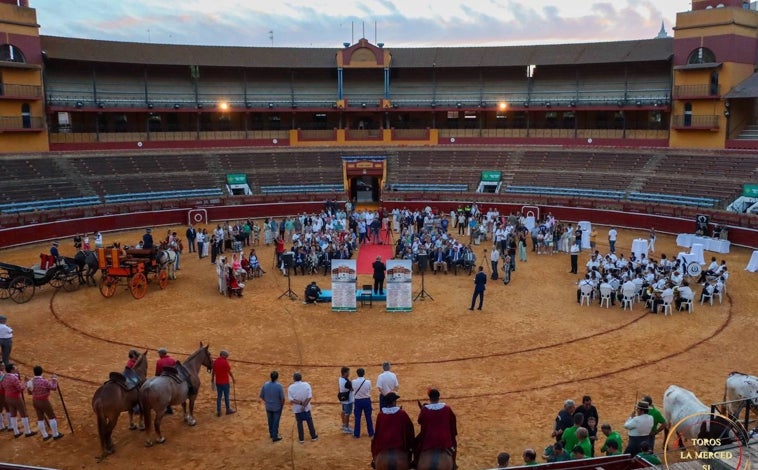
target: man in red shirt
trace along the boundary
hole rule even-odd
[[[395,393],[390,391],[384,398],[387,406],[381,409],[381,413],[378,414],[375,429],[375,433],[371,442],[372,462],[372,467],[374,467],[374,462],[379,454],[384,451],[393,450],[398,450],[407,452],[410,464],[412,456],[413,448],[415,440],[415,432],[413,424],[407,413],[395,404],[399,396]]]
[[[451,408],[444,403],[439,402],[440,396],[440,392],[436,389],[431,389],[428,393],[430,403],[422,406],[418,419],[420,427],[420,432],[416,439],[416,459],[424,450],[435,449],[442,449],[449,450],[452,455],[454,464],[456,458],[457,436],[457,430],[456,417]]]
[[[33,397],[32,403],[37,415],[37,420],[38,428],[42,434],[43,440],[47,442],[50,438],[57,440],[63,437],[63,434],[59,432],[58,425],[55,413],[50,403],[49,396],[52,390],[57,390],[58,384],[57,378],[54,374],[50,380],[46,379],[42,376],[43,368],[38,365],[33,368],[34,377],[27,386]],[[45,422],[46,418],[50,425],[52,434],[48,434],[46,429]]]
[[[217,410],[217,416],[221,417],[221,402],[223,394],[227,415],[235,414],[236,410],[231,409],[229,396],[230,390],[230,380],[235,381],[228,359],[229,353],[225,350],[220,350],[220,356],[213,362],[211,381],[217,392],[217,398],[216,402]]]
[[[167,353],[167,348],[160,348],[158,351],[159,358],[156,362],[155,376],[160,376],[163,371],[164,367],[176,367],[177,361]],[[169,405],[166,410],[166,414],[173,414],[173,409]]]

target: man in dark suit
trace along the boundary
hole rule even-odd
[[[475,289],[472,297],[471,306],[468,310],[473,310],[477,296],[479,299],[479,303],[478,310],[482,310],[483,301],[484,297],[485,286],[487,281],[487,277],[483,270],[483,266],[479,266],[478,271],[475,277],[474,284],[475,282]]]
[[[189,247],[189,252],[191,253],[196,251],[195,245],[196,235],[197,237],[196,229],[192,226],[194,225],[189,225],[187,230],[186,231],[186,237]]]
[[[373,292],[374,294],[383,295],[383,284],[385,279],[386,265],[382,261],[381,256],[377,256],[376,261],[372,264],[373,270],[373,280],[374,278]]]

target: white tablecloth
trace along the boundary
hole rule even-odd
[[[632,245],[632,252],[637,260],[641,260],[643,253],[647,259],[648,251],[648,239],[634,239]]]
[[[746,270],[750,272],[754,272],[758,271],[758,250],[754,251],[753,251],[752,255],[747,267],[746,266]]]
[[[582,236],[581,245],[582,249],[590,249],[590,241],[591,223],[588,221],[579,221],[577,225],[582,228]]]
[[[695,258],[701,265],[705,263],[703,252],[704,250],[704,245],[700,243],[693,243],[689,252],[697,258]]]
[[[678,234],[676,240],[678,246],[686,247],[690,247],[694,244],[698,243],[703,245],[704,250],[720,253],[729,253],[730,249],[730,243],[728,240],[724,240],[707,237],[703,237],[692,234]]]
[[[682,263],[685,268],[692,262],[698,262],[697,255],[690,253],[684,252],[680,252],[676,258],[682,260]]]

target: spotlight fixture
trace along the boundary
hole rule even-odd
[[[461,102],[457,102],[456,105],[456,107],[460,109],[461,107],[462,109],[462,104]]]
[[[571,106],[569,107],[574,107],[576,106],[576,102],[572,100],[573,101],[570,101],[569,105]]]
[[[201,103],[199,103],[196,105],[197,109],[203,109],[203,104]]]
[[[175,104],[174,105],[174,109],[180,109],[181,107],[181,105],[177,103]]]
[[[436,108],[436,103],[434,102],[432,102],[430,106],[432,107],[430,108]]]
[[[147,105],[148,109],[153,109],[154,107],[153,103],[149,102]]]
[[[252,108],[252,104],[248,102],[245,105],[247,109],[248,109]]]
[[[103,109],[105,107],[103,102],[99,102],[98,104],[98,108]]]
[[[77,109],[78,108],[82,108],[83,106],[83,102],[79,101],[77,101],[75,105]]]
[[[546,101],[548,102],[545,102],[545,106],[548,108],[552,107],[551,106],[551,102],[550,101]]]
[[[275,108],[274,107],[274,104],[271,102],[268,103],[268,108],[271,109]]]
[[[642,105],[642,101],[640,100],[636,100],[636,103],[634,103],[638,106],[641,106]]]
[[[362,108],[366,108],[367,107],[367,103],[363,102],[361,105]]]
[[[624,101],[623,100],[619,100],[617,103],[617,104],[619,107],[623,107],[624,103]]]
[[[346,48],[349,48],[351,44],[349,43],[351,42],[343,42],[343,46]]]

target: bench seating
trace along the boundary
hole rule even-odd
[[[300,185],[282,185],[260,186],[260,190],[262,194],[277,194],[300,193],[340,193],[344,191],[344,186],[341,184],[302,184]]]
[[[85,197],[66,198],[10,203],[0,204],[0,212],[5,213],[14,213],[29,212],[56,209],[97,205],[103,203],[98,196],[83,196]]]
[[[129,193],[110,195],[104,195],[105,203],[117,203],[139,201],[144,201],[170,199],[180,199],[198,197],[218,197],[223,196],[223,191],[219,188],[207,188],[203,189],[178,190],[166,191]]]
[[[685,205],[703,207],[711,207],[716,206],[720,201],[716,199],[707,197],[699,197],[667,194],[653,193],[630,192],[628,197],[630,200],[652,202],[666,203],[678,205]]]
[[[438,192],[466,192],[469,190],[467,184],[449,184],[419,183],[396,183],[391,185],[391,189],[394,191],[407,191]]]
[[[551,195],[578,197],[596,198],[620,200],[625,198],[626,194],[624,191],[612,190],[589,189],[581,188],[555,187],[534,186],[508,185],[505,190],[506,193],[521,193],[528,194]]]

